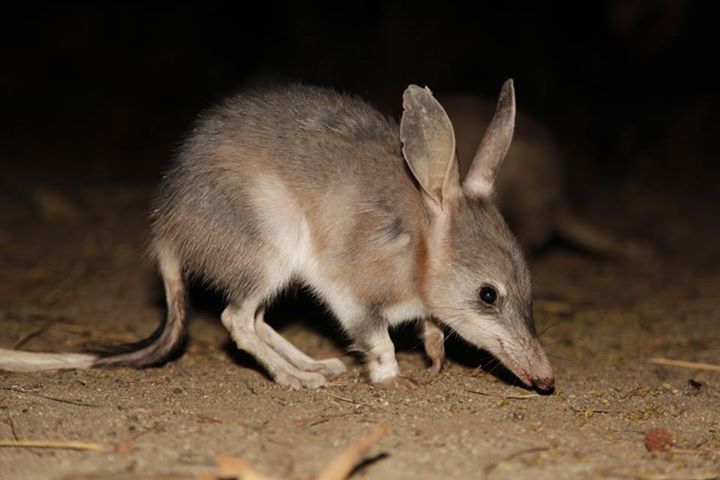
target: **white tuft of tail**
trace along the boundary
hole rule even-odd
[[[92,354],[62,353],[41,353],[4,349],[0,349],[0,370],[19,372],[29,372],[47,370],[70,369],[87,369],[92,367],[96,361],[98,357]]]

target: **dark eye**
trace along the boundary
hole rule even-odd
[[[497,292],[493,287],[485,286],[480,289],[480,298],[482,302],[488,305],[492,305],[496,302],[497,298]]]

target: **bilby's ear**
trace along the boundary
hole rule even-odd
[[[410,84],[403,94],[403,113],[400,124],[400,136],[403,146],[402,150],[405,160],[427,197],[438,206],[443,207],[460,193],[457,161],[455,151],[455,138],[452,125],[444,109],[433,96],[429,89]]]
[[[502,87],[494,116],[484,134],[462,186],[463,191],[467,197],[475,199],[484,199],[490,197],[495,179],[502,162],[506,155],[511,143],[514,129],[516,112],[514,87],[512,79],[508,79]]]

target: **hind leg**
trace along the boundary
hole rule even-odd
[[[256,319],[258,315],[260,302],[256,300],[246,300],[241,303],[231,303],[223,312],[221,316],[222,323],[228,330],[239,349],[243,350],[252,355],[268,372],[276,383],[296,389],[303,387],[312,388],[318,388],[324,386],[327,382],[326,378],[318,373],[302,371],[290,363],[275,350],[261,339],[255,329]]]
[[[307,355],[286,339],[264,321],[264,311],[260,310],[257,315],[255,321],[255,329],[259,338],[286,359],[293,365],[299,369],[308,372],[315,372],[327,375],[334,375],[342,373],[347,370],[345,366],[339,359],[335,358],[323,360],[316,360]]]

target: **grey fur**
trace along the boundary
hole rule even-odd
[[[494,114],[484,132],[465,179],[463,186],[468,194],[487,195],[490,188],[494,183],[501,165],[510,147],[513,137],[516,113],[513,81],[509,78],[502,87]]]

